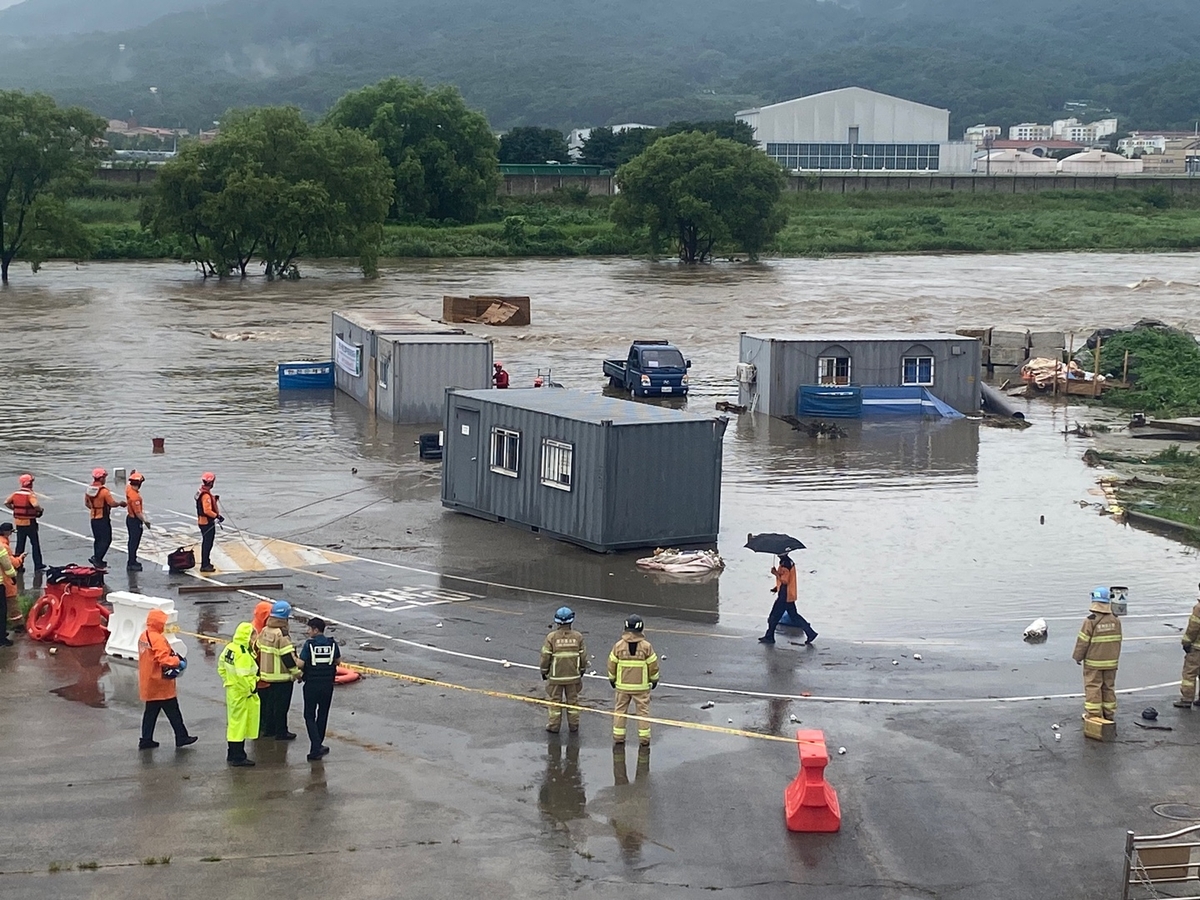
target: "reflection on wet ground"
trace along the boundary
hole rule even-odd
[[[733,396],[738,331],[947,329],[1007,323],[1087,332],[1094,324],[1121,324],[1148,314],[1193,328],[1199,324],[1200,259],[1193,255],[1064,254],[790,260],[686,270],[670,263],[622,260],[404,261],[370,283],[337,266],[308,266],[302,283],[203,282],[185,267],[161,264],[51,265],[36,277],[22,274],[2,296],[30,327],[0,362],[10,388],[4,483],[24,469],[38,473],[50,524],[86,533],[78,487],[45,475],[82,479],[95,464],[144,470],[147,507],[188,511],[199,471],[215,470],[229,526],[498,583],[655,606],[672,617],[756,628],[769,603],[769,561],[740,549],[747,531],[796,531],[810,546],[800,559],[802,605],[816,627],[848,638],[978,636],[1027,616],[1076,616],[1093,582],[1133,585],[1131,611],[1157,612],[1187,602],[1195,583],[1193,554],[1157,536],[1124,530],[1078,506],[1095,484],[1078,460],[1087,443],[1060,434],[1080,414],[1041,403],[1028,408],[1034,427],[1024,432],[982,430],[972,422],[852,423],[844,440],[814,440],[782,423],[742,415],[727,432],[721,549],[729,565],[717,581],[678,584],[635,571],[632,553],[602,557],[523,532],[443,512],[438,502],[440,468],[417,458],[416,436],[436,426],[396,427],[370,419],[346,396],[279,397],[274,378],[277,361],[328,357],[330,310],[385,305],[437,315],[442,293],[521,293],[534,297],[534,325],[523,329],[477,328],[492,337],[516,385],[548,367],[568,387],[600,392],[602,358],[625,355],[630,338],[669,337],[693,360],[690,410],[713,411],[713,401]],[[155,437],[165,438],[166,454],[150,455]]]

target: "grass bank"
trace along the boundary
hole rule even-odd
[[[784,257],[866,253],[1068,251],[1087,250],[1175,250],[1200,248],[1200,197],[1173,197],[1160,189],[1140,191],[1096,192],[1049,192],[1024,195],[896,192],[837,195],[812,193],[789,194],[784,198],[789,220],[767,253]],[[481,223],[470,225],[386,225],[382,257],[626,256],[649,251],[643,235],[621,233],[609,218],[610,198],[590,198],[568,189],[556,195],[533,198],[501,198],[486,212]],[[139,225],[141,205],[148,192],[148,186],[94,183],[69,201],[92,237],[94,259],[146,259],[178,257],[180,248],[152,238]],[[722,256],[738,255],[735,248],[723,248]]]
[[[1119,503],[1125,508],[1200,529],[1200,454],[1181,450],[1177,444],[1151,456],[1139,457],[1117,452],[1096,452],[1095,458],[1118,469],[1125,477],[1115,485]]]

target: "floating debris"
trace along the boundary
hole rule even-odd
[[[843,746],[844,747],[839,747],[837,751],[838,755],[844,755],[847,753],[847,749]]]
[[[1040,642],[1046,640],[1048,633],[1048,626],[1045,619],[1041,618],[1035,620],[1024,630],[1023,637],[1025,641],[1032,643]]]
[[[707,701],[700,706],[701,709],[710,709],[715,707],[715,703],[712,701]]]
[[[922,655],[918,653],[914,653],[913,655],[913,659],[917,661],[921,661],[923,659]]]

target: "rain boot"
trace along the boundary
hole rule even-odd
[[[230,766],[239,767],[250,767],[255,765],[254,761],[248,760],[245,750],[245,741],[228,741],[227,761]]]

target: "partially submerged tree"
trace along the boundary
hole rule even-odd
[[[779,166],[759,150],[734,141],[692,131],[658,139],[643,153],[620,168],[615,177],[621,192],[614,204],[613,217],[626,229],[645,227],[656,250],[668,239],[673,239],[680,259],[687,263],[705,262],[719,244],[735,244],[754,260],[786,221],[779,201],[786,180]]]
[[[290,275],[300,254],[347,254],[357,256],[365,274],[375,273],[384,217],[391,202],[392,175],[377,146],[361,134],[332,126],[309,126],[293,108],[264,108],[232,115],[219,138],[208,144],[192,144],[162,169],[146,221],[157,236],[176,235],[188,249],[188,258],[201,266],[206,275],[245,274],[252,260],[259,259],[269,280]]]
[[[99,142],[107,123],[82,108],[61,108],[47,95],[0,90],[0,283],[8,284],[10,264],[18,258],[29,262],[34,271],[51,251],[84,252],[87,240],[77,220],[71,216],[56,194],[73,183],[90,178],[101,153]]]
[[[447,86],[428,89],[422,83],[390,78],[375,85],[345,94],[333,107],[326,120],[329,124],[362,132],[377,144],[393,170],[394,193],[391,217],[403,220],[441,220],[466,224],[477,220],[480,210],[494,199],[499,183],[498,144],[484,115],[468,108],[456,88]]]

